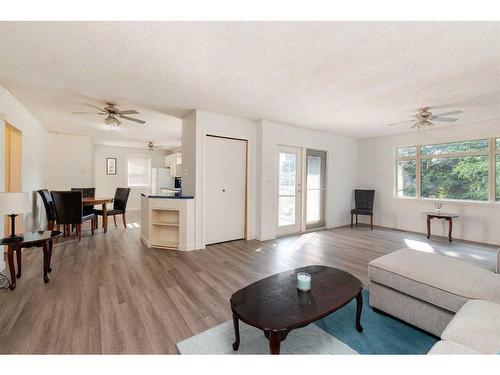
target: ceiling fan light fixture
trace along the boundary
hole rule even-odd
[[[115,126],[119,126],[121,123],[114,115],[110,114],[104,119],[104,120],[107,125]]]

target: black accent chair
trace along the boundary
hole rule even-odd
[[[375,190],[355,190],[355,208],[351,210],[351,229],[353,226],[353,216],[356,215],[356,227],[358,224],[358,215],[365,215],[370,216],[370,226],[373,231],[373,210]]]
[[[37,192],[41,197],[46,212],[47,220],[47,229],[53,231],[56,219],[54,204],[50,193],[47,189],[42,189],[37,191]]]
[[[91,234],[94,235],[94,222],[96,218],[94,214],[84,215],[83,212],[83,193],[80,191],[52,191],[51,194],[54,205],[58,230],[60,225],[63,225],[63,231],[66,236],[70,236],[70,226],[75,224],[79,242],[81,241],[82,225],[85,221],[91,221]]]
[[[113,202],[113,210],[107,210],[107,216],[113,216],[115,227],[117,226],[116,219],[116,215],[122,215],[123,223],[124,227],[127,228],[126,217],[126,208],[131,188],[117,188],[115,194]],[[94,213],[99,216],[103,216],[103,210],[94,209]],[[97,226],[97,220],[96,222],[96,228]],[[103,226],[104,228],[104,221]]]

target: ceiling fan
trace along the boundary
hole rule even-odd
[[[146,146],[146,148],[150,151],[154,151],[160,149],[166,149],[165,147],[157,145],[155,145],[153,141],[149,141]]]
[[[458,118],[454,118],[446,117],[444,116],[457,115],[463,113],[463,111],[457,110],[438,114],[434,114],[429,111],[432,107],[420,107],[416,115],[412,115],[413,119],[395,123],[388,124],[387,126],[393,126],[402,125],[408,123],[413,123],[410,129],[416,128],[418,129],[431,127],[435,125],[433,122],[437,121],[448,122],[454,122],[458,120]]]
[[[118,126],[122,123],[120,119],[126,120],[134,122],[141,124],[145,124],[145,121],[138,119],[130,117],[127,115],[135,114],[139,114],[139,112],[135,110],[118,110],[115,105],[111,103],[107,103],[104,108],[100,108],[91,104],[84,104],[87,106],[95,109],[100,112],[72,112],[72,114],[95,114],[105,116],[104,120],[107,125]]]

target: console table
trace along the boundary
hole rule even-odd
[[[52,253],[53,239],[59,237],[62,233],[59,231],[38,231],[40,232],[27,233],[22,236],[24,237],[18,237],[12,241],[8,237],[1,240],[1,245],[8,245],[8,264],[11,276],[11,281],[10,290],[14,290],[16,286],[16,277],[21,279],[21,252],[22,248],[39,247],[43,247],[43,278],[45,283],[49,282],[48,273],[52,271],[50,266],[51,262],[51,257]],[[14,255],[16,251],[18,270],[17,276],[15,272]]]
[[[448,236],[450,242],[452,241],[452,237],[453,219],[459,217],[459,215],[455,214],[445,213],[427,212],[423,212],[423,214],[427,216],[427,237],[429,240],[431,233],[431,220],[434,219],[442,219],[448,221],[449,225],[449,229]]]

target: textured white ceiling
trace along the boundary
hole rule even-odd
[[[118,139],[105,130],[100,119],[71,115],[70,111],[85,110],[81,103],[117,102],[121,108],[136,108],[147,122],[145,126],[126,124],[118,136],[126,140],[154,140],[178,146],[181,129],[180,121],[168,115],[181,117],[189,110],[196,108],[256,119],[267,119],[320,129],[359,138],[409,131],[405,126],[388,128],[385,124],[407,119],[417,107],[449,105],[444,110],[463,109],[464,113],[456,124],[478,126],[482,122],[500,120],[500,22],[456,22],[275,22],[103,22],[45,22],[41,23],[0,23],[0,82],[13,92],[49,130],[75,134],[90,134],[97,139]]]

